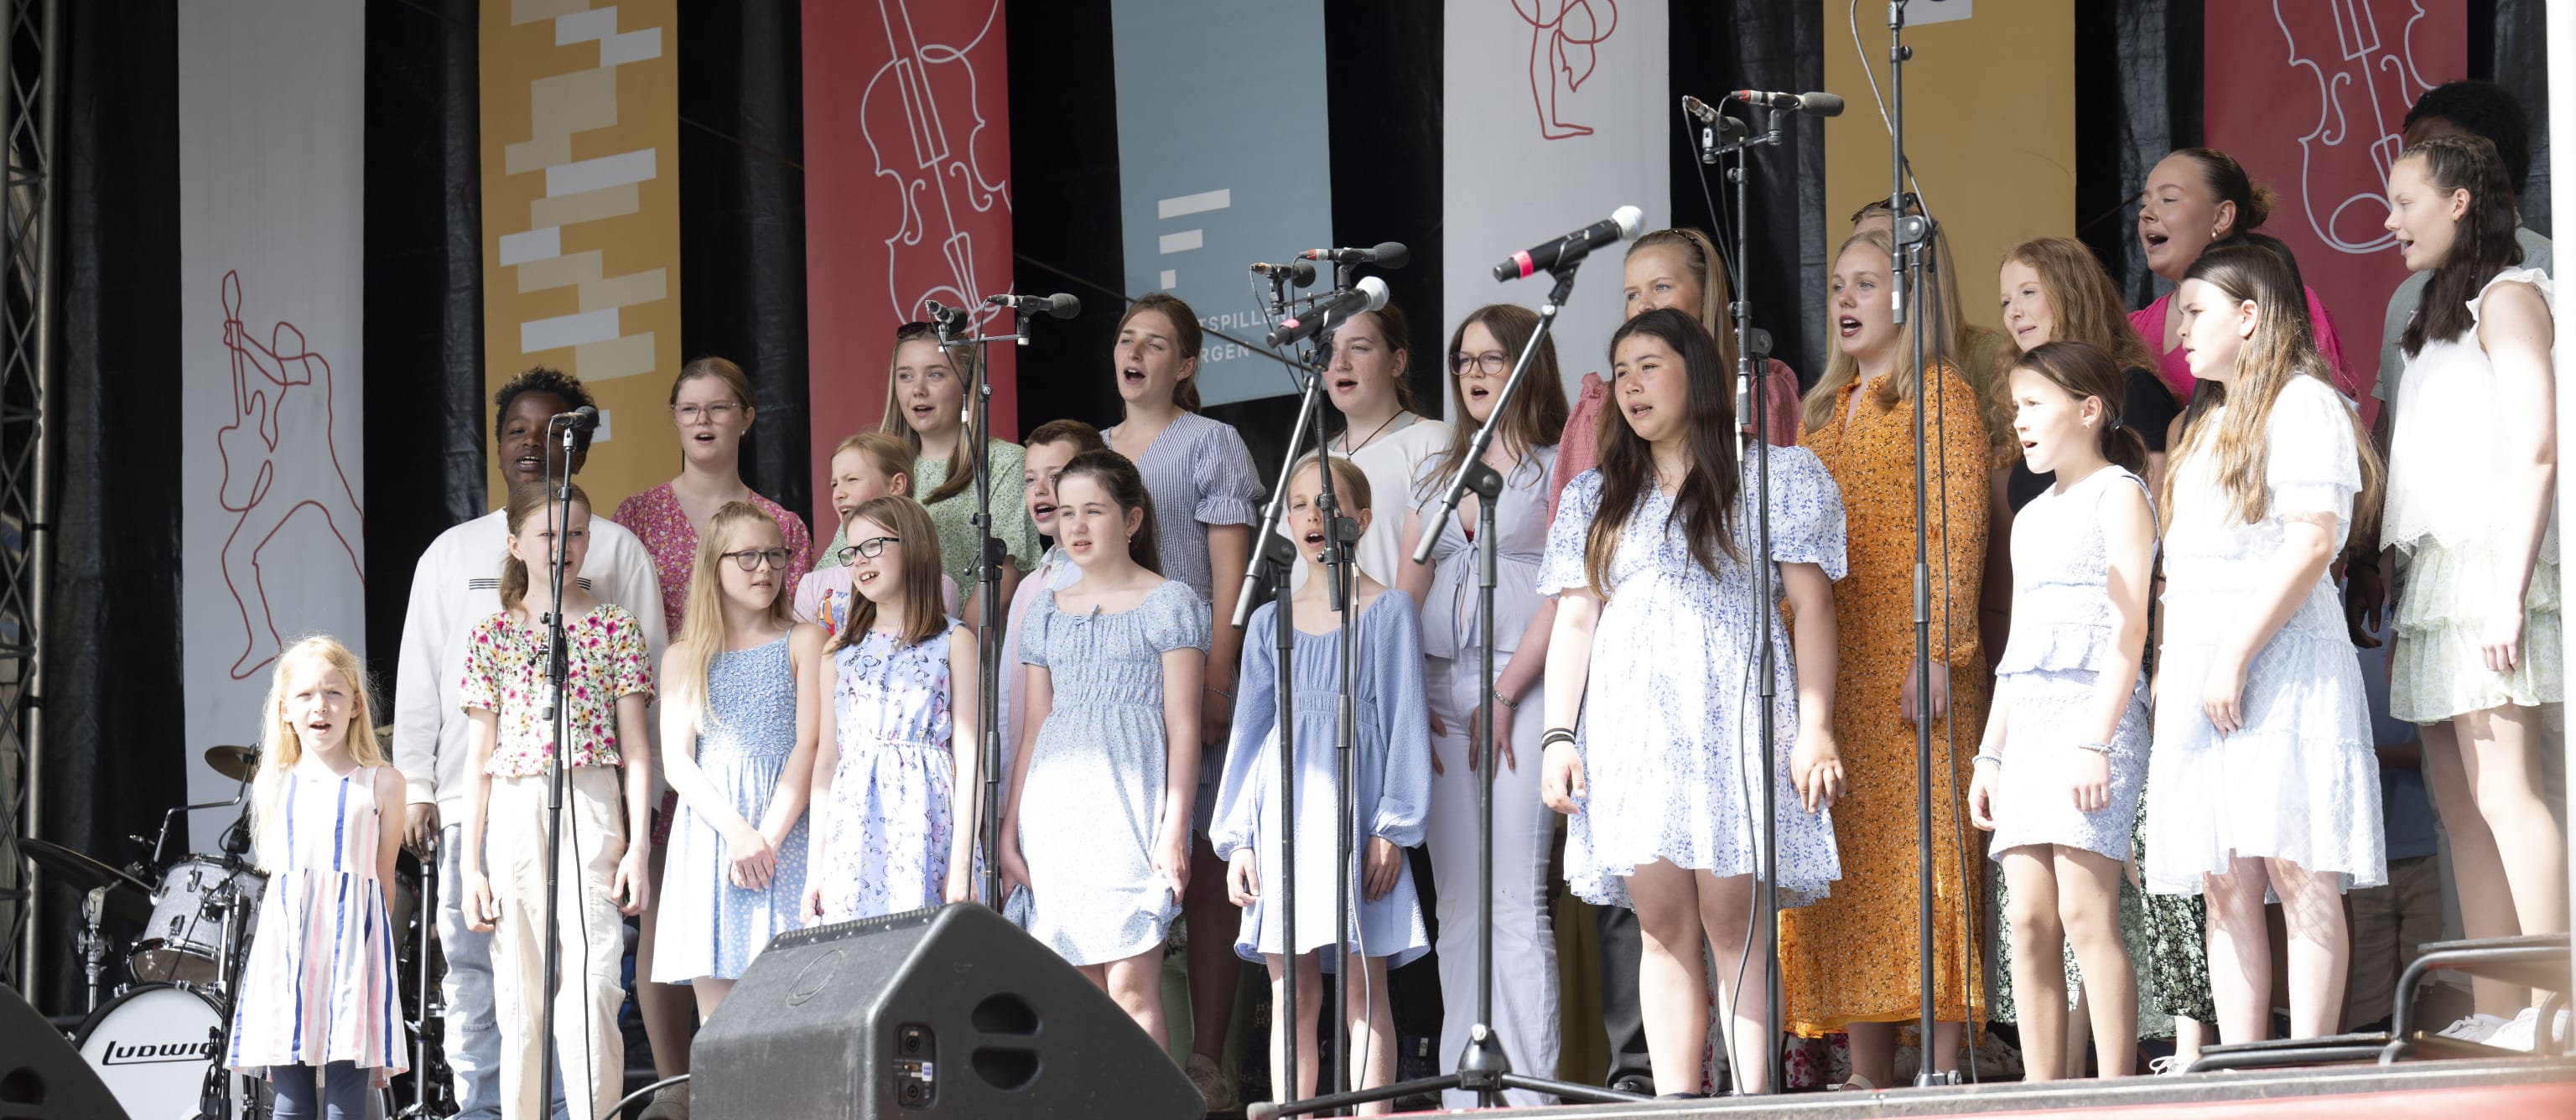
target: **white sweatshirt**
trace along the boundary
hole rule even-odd
[[[499,579],[508,533],[505,511],[496,511],[446,530],[427,548],[416,566],[405,619],[395,687],[393,760],[405,779],[407,804],[436,803],[443,825],[464,823],[469,722],[460,706],[466,632],[479,621],[501,611]],[[667,640],[658,582],[649,554],[634,534],[604,517],[593,516],[579,584],[597,600],[627,608],[642,624],[652,665],[657,669]]]

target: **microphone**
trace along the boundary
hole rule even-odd
[[[967,309],[947,307],[934,300],[925,300],[926,312],[943,336],[942,341],[952,341],[947,337],[968,332],[971,314]]]
[[[1718,123],[1721,117],[1719,110],[1694,96],[1684,95],[1681,99],[1681,108],[1684,113],[1704,124],[1713,125]]]
[[[1329,261],[1341,264],[1375,264],[1382,268],[1394,269],[1403,267],[1409,260],[1409,250],[1404,244],[1390,241],[1381,243],[1369,248],[1347,248],[1311,249],[1299,254],[1303,259]]]
[[[1508,281],[1577,262],[1598,246],[1632,238],[1639,233],[1642,225],[1642,210],[1632,205],[1619,207],[1611,217],[1512,256],[1492,270],[1497,281]]]
[[[1336,293],[1321,300],[1303,316],[1282,319],[1278,328],[1267,335],[1266,343],[1274,349],[1290,343],[1311,338],[1359,313],[1376,310],[1386,305],[1389,293],[1382,278],[1371,276],[1362,279],[1351,289]]]
[[[1844,101],[1840,96],[1824,92],[1794,93],[1744,90],[1730,93],[1728,98],[1775,109],[1810,113],[1822,117],[1837,117],[1843,111]]]
[[[1311,286],[1316,277],[1316,270],[1312,261],[1302,256],[1283,264],[1254,263],[1250,270],[1254,274],[1273,279],[1286,278],[1294,287],[1303,288]]]
[[[1068,293],[1059,293],[1046,296],[1004,293],[986,297],[989,305],[1010,307],[1019,314],[1026,315],[1041,312],[1060,319],[1074,318],[1080,313],[1081,305],[1078,297]]]
[[[550,423],[562,423],[571,431],[578,433],[587,433],[595,430],[599,422],[599,412],[596,407],[586,405],[570,412],[556,414],[550,418]]]

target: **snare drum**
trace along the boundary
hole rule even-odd
[[[153,898],[154,910],[132,957],[131,970],[137,982],[215,984],[223,979],[224,915],[216,897],[220,886],[230,882],[232,904],[242,911],[241,943],[232,947],[237,953],[245,950],[265,884],[265,876],[246,866],[228,870],[220,858],[199,855],[186,858],[165,873]]]

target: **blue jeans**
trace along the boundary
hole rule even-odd
[[[269,1070],[274,1100],[273,1120],[326,1120],[343,1120],[370,1120],[367,1098],[373,1071],[359,1069],[350,1061],[335,1061],[323,1068],[324,1077],[317,1080],[315,1067],[308,1065],[275,1066]]]
[[[495,1009],[489,935],[472,931],[466,922],[461,874],[462,822],[444,824],[440,837],[437,930],[446,966],[443,981],[445,1057],[455,1080],[456,1120],[501,1120],[499,1055],[500,1043]],[[557,1074],[551,1111],[558,1120],[568,1117],[561,1074]]]

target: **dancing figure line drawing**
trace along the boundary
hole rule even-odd
[[[1566,122],[1558,102],[1561,94],[1577,93],[1594,72],[1599,62],[1598,46],[1614,34],[1618,24],[1617,0],[1512,0],[1515,13],[1531,28],[1531,44],[1527,71],[1541,139],[1558,140],[1590,136],[1595,130],[1591,126]]]
[[[283,644],[261,559],[262,551],[305,509],[315,510],[363,587],[365,572],[357,542],[363,539],[362,505],[338,457],[334,440],[335,388],[328,359],[310,349],[301,330],[286,320],[275,322],[266,345],[254,340],[242,318],[243,294],[239,271],[228,271],[222,280],[223,342],[230,355],[233,420],[215,433],[222,469],[217,498],[222,509],[239,515],[220,550],[223,578],[238,612],[240,650],[229,670],[233,680],[247,679],[267,667]],[[328,549],[297,549],[297,556],[328,556]],[[288,619],[287,633],[300,629],[302,620]]]

